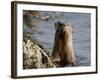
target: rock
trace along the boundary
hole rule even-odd
[[[40,68],[49,68],[56,67],[52,61],[51,60],[49,55],[48,54],[49,52],[45,49],[44,49],[42,45],[39,44],[36,40],[32,40],[28,37],[25,37],[24,35],[23,46],[23,69],[27,69]]]
[[[36,15],[35,17],[41,20],[43,20],[48,21],[50,17],[51,16],[46,15],[48,16],[42,16]]]

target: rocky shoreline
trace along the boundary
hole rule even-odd
[[[52,68],[56,67],[54,63],[51,61],[49,53],[45,48],[41,45],[40,44],[37,40],[33,39],[31,39],[31,37],[26,34],[23,36],[23,69],[31,69],[36,68],[34,69],[39,68]]]

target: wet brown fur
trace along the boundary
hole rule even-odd
[[[76,60],[73,46],[72,33],[72,25],[68,23],[56,22],[58,23],[55,23],[56,30],[55,35],[54,46],[51,57],[54,63],[55,62],[60,62],[59,65],[61,66],[65,66],[70,65],[75,66],[76,64]]]

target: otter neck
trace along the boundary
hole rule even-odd
[[[71,34],[67,36],[66,40],[64,40],[65,45],[66,47],[71,46],[72,46],[73,42],[72,38],[72,34]]]

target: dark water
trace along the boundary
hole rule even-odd
[[[53,48],[54,38],[55,31],[54,24],[55,22],[59,21],[70,22],[73,26],[73,40],[75,52],[77,58],[77,62],[79,66],[87,66],[91,65],[91,62],[90,57],[91,59],[90,55],[91,57],[90,43],[91,45],[90,40],[91,36],[90,29],[91,31],[90,19],[91,15],[88,13],[77,13],[65,12],[67,13],[61,12],[39,12],[40,16],[44,16],[48,15],[51,17],[47,20],[43,20],[39,18],[34,18],[33,16],[32,21],[32,22],[34,25],[33,27],[29,28],[29,26],[24,24],[24,25],[23,29],[25,33],[26,32],[30,33],[31,37],[35,38],[36,39],[41,42],[42,45],[51,53]]]

